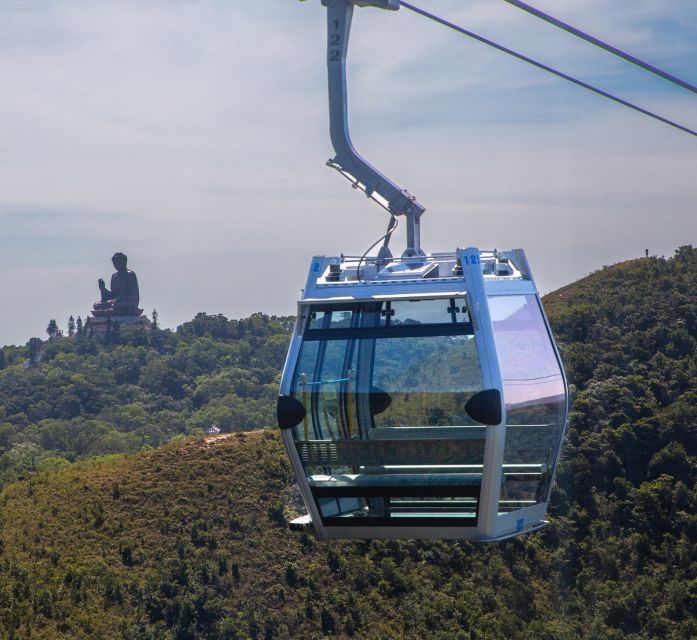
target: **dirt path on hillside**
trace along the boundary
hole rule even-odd
[[[230,433],[224,433],[208,436],[204,440],[205,446],[214,446],[218,444],[221,444],[230,439],[243,439],[248,437],[257,438],[264,432],[263,428],[258,430],[234,432]]]

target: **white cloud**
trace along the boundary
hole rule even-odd
[[[0,313],[0,342],[20,342],[43,331],[49,318],[87,312],[96,295],[95,277],[108,275],[111,252],[125,250],[140,278],[145,308],[157,307],[165,324],[178,324],[202,310],[238,316],[258,310],[291,314],[311,254],[361,251],[384,231],[385,216],[321,164],[330,156],[324,74],[324,11],[316,0],[303,4],[288,0],[171,2],[62,2],[6,2],[0,5],[0,205],[0,296],[9,302]],[[456,243],[526,247],[541,287],[550,289],[605,264],[639,254],[646,247],[660,254],[697,239],[694,210],[697,149],[694,140],[431,24],[405,10],[396,14],[358,9],[350,51],[350,107],[354,140],[360,151],[425,203],[424,245],[431,250],[446,250]],[[428,7],[523,52],[622,91],[643,104],[697,126],[696,97],[653,80],[502,2],[431,0]],[[697,8],[677,1],[539,0],[537,6],[695,81]]]

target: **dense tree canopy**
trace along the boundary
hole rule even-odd
[[[102,339],[81,334],[61,338],[54,330],[49,341],[32,338],[26,348],[4,347],[0,370],[0,484],[27,473],[16,452],[30,443],[39,459],[61,457],[71,461],[97,455],[132,452],[162,445],[176,435],[201,433],[214,425],[223,431],[248,430],[273,424],[274,403],[293,319],[272,317],[259,313],[243,320],[229,320],[222,315],[212,316],[201,313],[175,331],[163,330],[129,332],[116,330]]]
[[[540,532],[492,546],[453,542],[323,542],[287,533],[286,523],[297,507],[290,469],[275,433],[242,437],[217,446],[202,441],[95,463],[70,461],[157,446],[179,434],[199,433],[214,423],[226,431],[273,425],[273,401],[293,320],[256,315],[240,321],[201,314],[175,331],[112,337],[107,341],[62,338],[3,349],[0,364],[0,462],[5,481],[23,477],[0,494],[0,636],[11,638],[91,637],[189,639],[363,638],[372,640],[405,638],[559,640],[683,640],[697,636],[697,249],[682,246],[671,259],[647,258],[606,268],[546,297],[544,302],[563,355],[574,399],[550,510],[550,525]]]

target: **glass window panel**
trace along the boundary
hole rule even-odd
[[[313,311],[310,315],[309,326],[310,329],[321,329],[325,326],[325,321],[327,317],[331,318],[331,312],[321,311]]]
[[[488,298],[502,375],[506,402],[506,438],[500,506],[500,514],[546,501],[566,415],[566,391],[561,370],[536,295],[522,296],[507,296]]]
[[[402,301],[385,302],[381,311],[381,318],[383,325],[389,318],[389,323],[394,325],[407,324],[441,324],[469,322],[469,317],[464,299],[436,299],[434,300]]]
[[[308,325],[309,329],[336,329],[347,328],[351,326],[354,315],[354,311],[353,307],[340,307],[336,309],[329,308],[325,309],[319,309],[311,311]]]
[[[373,383],[390,394],[391,404],[385,411],[374,418],[375,426],[386,427],[464,426],[477,424],[465,412],[464,407],[471,395],[483,389],[481,371],[474,336],[460,336],[399,338],[376,341]]]
[[[306,420],[294,429],[298,453],[326,525],[352,520],[351,524],[439,524],[476,525],[486,429],[467,416],[464,407],[470,396],[483,389],[480,364],[464,300],[441,299],[417,302],[399,302],[391,316],[380,312],[392,310],[386,303],[374,302],[353,305],[343,331],[324,333],[303,342],[293,381],[293,395],[302,401],[307,411]],[[400,333],[400,326],[426,324],[461,323],[462,329],[450,335]],[[327,329],[345,309],[318,308],[310,318],[306,338],[315,329]],[[400,320],[393,326],[384,321],[386,317]],[[374,329],[367,338],[364,329]]]
[[[308,330],[345,329],[360,326],[365,328],[407,325],[465,324],[470,322],[466,301],[462,298],[446,298],[448,299],[418,300],[376,301],[371,303],[327,306],[318,305],[311,310],[308,326]]]
[[[404,525],[417,524],[419,519],[425,524],[434,525],[433,519],[443,520],[437,524],[449,524],[449,520],[456,518],[458,526],[476,526],[476,522],[478,502],[476,497],[456,497],[442,496],[425,497],[413,496],[358,497],[336,499],[328,498],[318,498],[321,514],[328,525],[349,525],[353,526],[385,524]]]

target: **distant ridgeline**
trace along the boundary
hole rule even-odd
[[[202,434],[213,427],[224,431],[247,430],[275,424],[275,403],[280,375],[294,318],[268,316],[258,313],[239,321],[201,313],[175,330],[115,331],[98,338],[83,331],[66,338],[53,333],[47,342],[33,337],[26,347],[4,347],[0,352],[0,485],[37,471],[58,467],[85,457],[132,452],[160,445],[179,435]]]
[[[647,258],[614,265],[547,296],[546,303],[576,395],[547,529],[524,538],[483,546],[460,542],[319,542],[286,529],[298,506],[291,473],[276,429],[213,442],[185,440],[151,452],[72,465],[65,461],[159,445],[179,433],[201,433],[214,424],[226,431],[273,425],[273,406],[292,319],[257,315],[238,321],[201,314],[175,332],[156,330],[121,343],[64,338],[42,343],[33,361],[25,348],[6,347],[0,379],[0,457],[4,481],[26,476],[0,493],[0,637],[229,640],[356,638],[367,640],[562,640],[685,639],[697,637],[697,250],[683,246],[672,259]]]

